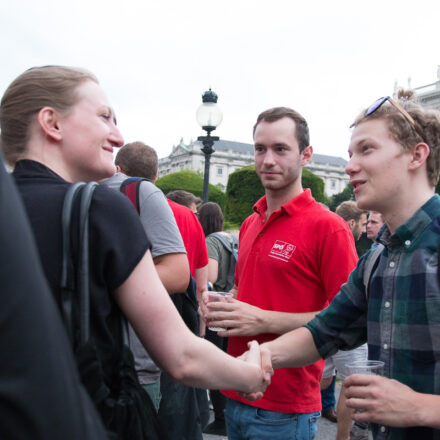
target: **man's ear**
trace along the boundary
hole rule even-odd
[[[414,146],[411,150],[411,156],[409,164],[409,170],[415,170],[419,168],[424,164],[425,164],[428,157],[430,153],[430,148],[425,142],[420,142]]]
[[[50,138],[55,141],[61,141],[62,137],[61,131],[59,125],[59,115],[57,111],[51,107],[43,107],[39,112],[37,116],[37,121],[43,132]]]
[[[125,174],[119,165],[116,165],[116,172]]]
[[[301,162],[301,166],[303,166],[307,165],[310,161],[313,155],[313,147],[310,145],[303,150],[301,154],[302,156]]]
[[[351,231],[353,232],[353,228],[355,227],[356,223],[357,222],[353,219],[349,219],[348,221],[347,219],[347,223]]]

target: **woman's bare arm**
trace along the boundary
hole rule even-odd
[[[231,357],[207,341],[192,334],[181,318],[162,284],[154,267],[150,252],[148,250],[144,256],[128,278],[115,292],[115,298],[124,313],[151,356],[160,366],[176,380],[191,386],[213,389],[234,389],[246,392],[263,390],[268,385],[263,379],[263,375],[260,365],[260,353],[257,343],[251,348],[252,354],[248,357],[247,362]]]

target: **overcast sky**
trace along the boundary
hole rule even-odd
[[[96,74],[116,111],[119,126],[126,142],[141,140],[157,149],[159,157],[167,156],[182,136],[186,143],[204,133],[196,123],[195,112],[201,101],[201,93],[211,87],[219,96],[219,104],[223,111],[223,121],[214,134],[226,140],[252,142],[251,130],[258,113],[272,106],[290,106],[304,115],[309,123],[314,152],[346,157],[350,133],[349,126],[358,112],[379,97],[393,93],[395,82],[406,87],[410,76],[413,88],[437,81],[437,67],[440,63],[440,0],[409,2],[390,0],[360,2],[356,1],[232,0],[213,1],[205,0],[118,0],[3,0],[0,4],[0,91],[1,95],[15,77],[29,67],[37,65],[58,64],[84,67]]]

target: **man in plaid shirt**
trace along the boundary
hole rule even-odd
[[[358,265],[331,304],[304,327],[293,331],[263,345],[270,353],[274,368],[303,366],[332,355],[339,349],[348,350],[368,342],[370,359],[384,361],[384,377],[369,375],[352,375],[345,380],[343,388],[349,407],[362,411],[354,412],[352,418],[360,422],[371,422],[375,439],[440,439],[440,291],[438,259],[440,240],[440,197],[433,193],[439,176],[440,132],[440,115],[438,111],[425,109],[410,101],[411,93],[402,92],[402,99],[395,101],[388,97],[380,98],[356,118],[349,148],[350,160],[346,168],[359,208],[381,212],[386,223],[379,232],[379,240],[384,246],[377,267],[372,275],[368,295],[364,285],[364,270],[371,251],[360,259]]]

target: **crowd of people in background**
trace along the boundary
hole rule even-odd
[[[124,144],[113,109],[94,75],[86,70],[57,66],[31,68],[15,79],[6,91],[0,103],[1,150],[12,171],[11,176],[0,166],[1,279],[0,346],[5,359],[0,369],[0,437],[23,439],[132,439],[203,440],[203,433],[220,435],[231,440],[314,439],[319,416],[337,423],[336,440],[385,439],[440,439],[440,280],[438,269],[440,242],[440,197],[433,192],[439,178],[440,114],[416,104],[410,92],[402,92],[397,101],[385,96],[367,108],[354,120],[347,169],[356,200],[342,202],[333,213],[314,199],[310,189],[302,188],[302,169],[314,155],[307,122],[300,113],[288,107],[275,107],[260,113],[254,126],[255,170],[266,192],[238,230],[225,231],[222,207],[178,188],[165,195],[155,184],[159,172],[156,150],[140,141]],[[346,365],[370,360],[384,362],[384,376],[350,374]],[[356,244],[363,234],[369,240],[369,250],[358,256]],[[337,404],[334,395],[336,376],[344,383]],[[215,301],[213,291],[232,294]],[[68,205],[72,210],[70,228],[66,229]],[[84,260],[83,253],[85,239],[90,246]],[[78,182],[100,182],[81,187]],[[210,403],[215,414],[210,423]]]

